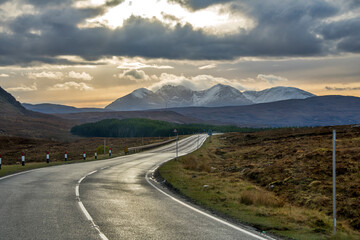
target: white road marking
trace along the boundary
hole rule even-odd
[[[146,173],[145,178],[148,183],[157,190],[171,199],[176,202],[190,209],[207,217],[223,224],[241,232],[258,239],[261,240],[265,240],[274,239],[267,236],[267,238],[262,237],[251,232],[241,228],[228,222],[209,214],[198,209],[170,195],[159,188],[149,180],[149,176],[148,176],[150,172],[154,172],[159,166],[159,165],[152,170],[150,170]]]
[[[93,174],[97,172],[97,170],[93,171],[87,174],[86,176],[92,175]]]
[[[20,175],[32,172],[40,169],[41,168],[37,169],[27,170],[22,172],[16,173],[2,177],[0,177],[0,181],[5,179],[19,175]]]
[[[108,240],[108,239],[105,234],[101,232],[100,228],[97,226],[93,220],[93,219],[81,201],[80,198],[79,190],[80,184],[86,177],[91,175],[97,172],[97,170],[96,170],[87,174],[79,180],[75,187],[75,194],[78,200],[78,203],[81,210],[84,214],[87,219],[91,223],[92,227],[96,229],[99,235],[102,240]]]

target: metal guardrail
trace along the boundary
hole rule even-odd
[[[127,154],[129,154],[139,152],[145,150],[146,150],[160,146],[176,141],[176,138],[174,138],[163,142],[150,144],[136,147],[132,147],[128,148],[128,150]]]

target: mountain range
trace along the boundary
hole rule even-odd
[[[116,100],[104,108],[108,110],[121,111],[128,111],[154,109],[158,109],[180,107],[213,107],[250,105],[258,103],[274,102],[276,101],[292,99],[304,99],[310,97],[314,97],[315,95],[297,88],[287,87],[277,87],[268,89],[261,91],[246,91],[242,92],[230,86],[219,84],[208,89],[200,91],[194,91],[182,86],[178,86],[166,85],[154,92],[144,88],[137,89],[131,93]]]
[[[348,96],[317,96],[296,88],[277,87],[257,92],[253,91],[241,92],[231,87],[223,85],[217,85],[209,89],[201,91],[193,91],[181,86],[165,86],[154,92],[147,89],[139,89],[115,101],[104,109],[79,109],[67,106],[50,104],[34,105],[21,104],[2,88],[0,92],[0,132],[14,133],[16,128],[17,133],[38,136],[44,129],[51,129],[55,133],[55,127],[67,126],[85,122],[90,122],[113,118],[121,119],[128,118],[144,118],[161,120],[180,123],[197,123],[228,124],[251,127],[280,127],[346,125],[360,123],[360,98]],[[55,115],[42,114],[27,110],[23,107],[34,107],[44,112],[50,112]],[[122,109],[128,111],[120,111],[116,109]],[[134,110],[140,108],[144,110]]]

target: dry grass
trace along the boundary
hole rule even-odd
[[[219,138],[214,137],[212,144],[207,143],[204,147],[192,154],[181,158],[179,162],[170,162],[160,169],[160,173],[172,184],[184,194],[189,196],[205,206],[250,224],[262,230],[269,231],[280,235],[297,239],[360,239],[360,187],[360,150],[355,140],[360,133],[360,129],[346,126],[337,128],[337,172],[338,236],[332,236],[332,187],[331,183],[332,135],[330,128],[280,129],[249,134],[237,133],[224,135]],[[203,185],[211,186],[202,192]]]
[[[240,202],[243,204],[247,205],[251,205],[269,207],[276,208],[283,207],[285,202],[281,200],[269,192],[256,190],[246,190],[242,192],[241,193]]]

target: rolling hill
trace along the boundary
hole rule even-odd
[[[235,124],[239,126],[269,127],[308,126],[348,125],[360,123],[360,98],[348,96],[320,96],[318,97],[312,97],[304,99],[297,99],[287,100],[269,103],[265,103],[246,106],[207,108],[198,107],[184,108],[179,108],[167,109],[179,113],[186,116],[190,116],[208,121],[222,122],[228,124]]]
[[[27,110],[10,94],[0,87],[0,135],[11,136],[18,136],[36,138],[59,139],[66,139],[71,138],[69,131],[73,123],[55,116],[43,114]]]

